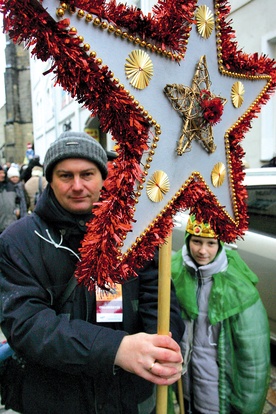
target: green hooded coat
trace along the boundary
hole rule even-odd
[[[261,414],[264,405],[269,383],[270,359],[269,326],[266,312],[255,286],[259,280],[235,251],[225,250],[229,265],[226,270],[213,275],[213,281],[208,304],[208,315],[211,325],[220,324],[218,347],[219,375],[219,398],[220,414],[235,412],[243,414]],[[198,315],[197,293],[198,283],[197,277],[190,272],[183,262],[182,249],[172,257],[172,277],[176,290],[177,297],[182,309],[184,320],[195,320]]]

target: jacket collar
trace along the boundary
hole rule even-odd
[[[182,249],[183,264],[187,266],[190,273],[195,275],[196,274],[202,279],[206,279],[211,277],[215,274],[226,269],[228,264],[226,255],[224,247],[221,249],[214,260],[210,263],[206,265],[202,266],[198,266],[196,264],[188,253],[186,245],[184,245]]]
[[[237,253],[233,251],[225,251],[228,265],[226,269],[222,269],[212,275],[213,279],[213,283],[209,299],[208,310],[208,316],[210,321],[213,325],[223,320],[239,313],[250,306],[258,300],[259,296],[258,292],[255,286],[258,280],[257,276],[249,269]],[[197,288],[198,284],[193,267],[187,267],[183,265],[182,251],[180,250],[172,257],[172,276],[176,291],[177,297],[182,309],[184,318],[187,319],[196,319],[198,315],[197,292]],[[192,273],[189,272],[192,268]]]
[[[38,201],[35,211],[36,214],[47,223],[51,224],[51,226],[57,228],[65,234],[69,235],[74,234],[85,233],[87,224],[93,217],[92,213],[86,214],[75,215],[69,212],[62,207],[58,202],[50,185],[48,184],[42,194]]]

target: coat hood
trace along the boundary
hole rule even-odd
[[[228,263],[227,269],[219,271],[216,269],[212,276],[213,278],[213,283],[209,300],[208,314],[210,322],[213,325],[241,312],[242,310],[246,309],[258,300],[259,296],[258,292],[255,286],[258,282],[258,278],[245,263],[235,251],[225,250]],[[186,319],[196,319],[198,315],[197,292],[197,278],[194,271],[191,267],[185,266],[183,262],[182,250],[179,250],[172,258],[172,278],[175,286],[178,299]]]

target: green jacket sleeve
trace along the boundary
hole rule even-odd
[[[230,372],[228,372],[232,378],[233,389],[229,391],[230,404],[238,412],[244,414],[261,414],[265,401],[269,383],[270,365],[270,347],[269,328],[267,315],[260,298],[255,304],[238,314],[225,321],[226,325],[226,335],[231,336],[225,341],[232,349],[226,352],[226,359],[229,359],[226,364]]]

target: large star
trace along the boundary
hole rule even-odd
[[[133,274],[133,268],[141,265],[153,253],[155,246],[162,244],[172,229],[174,213],[184,208],[193,208],[200,218],[211,219],[216,230],[222,240],[230,241],[243,234],[247,224],[245,200],[246,194],[243,184],[241,141],[253,118],[275,87],[276,69],[272,61],[266,57],[249,56],[237,51],[230,26],[226,22],[228,8],[225,0],[189,1],[185,0],[160,2],[154,7],[152,16],[145,16],[137,9],[102,1],[96,3],[85,0],[70,0],[60,3],[54,0],[43,0],[41,6],[37,0],[26,1],[22,4],[13,0],[6,0],[6,26],[14,40],[29,39],[35,46],[32,53],[43,60],[53,58],[53,70],[58,82],[90,110],[99,116],[103,129],[111,131],[118,146],[118,158],[112,163],[101,202],[95,209],[95,216],[90,225],[81,250],[82,260],[78,273],[79,279],[89,287],[126,279]],[[203,145],[194,145],[180,156],[177,152],[177,142],[180,135],[188,136],[187,129],[183,128],[183,119],[170,103],[164,91],[168,85],[192,85],[197,64],[202,58],[206,59],[210,82],[207,88],[211,95],[227,98],[219,124],[204,126],[212,135],[213,151],[206,151]],[[203,136],[196,118],[195,123],[197,136]]]

